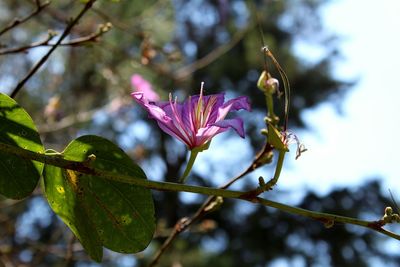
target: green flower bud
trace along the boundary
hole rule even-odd
[[[276,79],[271,77],[271,76],[268,72],[264,71],[263,71],[260,76],[257,83],[257,87],[266,94],[273,94],[277,91],[279,90],[279,81]]]
[[[257,87],[262,91],[265,92],[266,90],[266,80],[270,77],[267,77],[268,75],[266,71],[263,71],[260,76],[257,83]]]

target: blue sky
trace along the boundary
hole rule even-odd
[[[324,193],[337,186],[356,185],[362,183],[367,179],[378,177],[382,178],[385,187],[389,188],[400,198],[400,181],[399,158],[400,144],[396,135],[400,132],[400,106],[398,102],[400,98],[400,90],[398,78],[400,69],[400,17],[398,13],[400,9],[400,1],[392,0],[386,0],[378,2],[370,0],[342,0],[332,2],[323,9],[323,17],[324,23],[327,28],[341,37],[339,48],[344,57],[336,63],[334,72],[339,78],[352,79],[357,79],[358,83],[346,94],[341,103],[343,114],[338,114],[333,104],[329,103],[320,105],[316,108],[302,113],[311,131],[301,131],[296,133],[309,150],[298,161],[290,161],[286,163],[280,184],[283,188],[290,189],[302,186]],[[303,52],[299,47],[298,52]]]
[[[396,118],[400,111],[400,105],[396,103],[400,97],[400,88],[396,77],[400,75],[400,17],[397,13],[400,9],[400,0],[384,0],[378,4],[371,0],[341,0],[332,2],[322,8],[323,23],[328,30],[340,37],[339,47],[342,57],[336,61],[333,72],[338,78],[358,82],[344,96],[340,103],[342,114],[338,113],[335,104],[328,102],[306,111],[302,115],[308,126],[308,130],[294,130],[308,150],[295,162],[295,146],[291,147],[291,152],[288,156],[278,184],[279,189],[288,190],[301,196],[305,189],[311,189],[324,195],[336,187],[357,186],[371,179],[381,178],[386,194],[389,187],[400,200],[400,173],[397,153],[400,149],[400,144],[397,140],[396,133],[400,133],[400,119]],[[202,161],[212,154],[216,167],[229,161],[232,167],[228,175],[218,172],[218,168],[212,170],[217,184],[235,175],[245,168],[247,163],[243,163],[243,157],[251,160],[253,156],[246,152],[246,143],[238,142],[238,137],[230,139],[222,135],[216,137],[208,152],[200,153],[194,168],[201,173],[209,172],[203,167],[208,164]],[[302,43],[295,47],[298,54],[308,60],[319,56],[321,51]],[[254,176],[261,176],[268,178],[272,172],[264,168],[255,172]],[[222,140],[225,149],[219,149],[218,144]],[[237,151],[243,151],[242,155],[238,158]]]

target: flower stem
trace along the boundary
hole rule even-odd
[[[82,173],[100,177],[113,181],[116,181],[155,190],[177,192],[188,192],[213,196],[220,196],[224,198],[233,198],[260,204],[264,206],[271,207],[286,212],[310,218],[324,223],[330,226],[334,223],[342,223],[356,225],[376,231],[395,239],[400,240],[400,236],[383,228],[385,224],[382,220],[373,221],[369,221],[332,214],[313,211],[280,203],[259,197],[246,198],[246,192],[223,189],[205,187],[173,183],[155,181],[144,179],[140,179],[128,175],[120,174],[110,171],[98,169],[87,165],[87,163],[68,160],[61,157],[36,152],[0,142],[0,151],[5,153],[12,154],[24,159],[38,161],[50,165],[65,169],[73,170]]]
[[[274,176],[272,180],[274,181],[274,185],[276,184],[278,180],[282,169],[285,156],[286,152],[287,151],[280,150],[279,153],[278,160],[277,162],[275,171]]]
[[[199,152],[197,149],[192,149],[190,153],[190,157],[187,164],[186,168],[182,176],[179,180],[180,183],[185,183],[186,179],[188,176],[194,164],[196,158]]]
[[[274,106],[273,99],[271,94],[265,94],[266,99],[266,103],[268,111],[268,116],[270,119],[272,124],[275,126],[279,119],[274,112]]]

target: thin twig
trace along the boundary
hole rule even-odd
[[[175,80],[182,80],[184,79],[194,72],[207,66],[216,60],[235,46],[240,40],[244,38],[244,37],[253,26],[254,28],[254,23],[250,23],[247,27],[235,33],[235,34],[229,42],[218,47],[214,49],[209,53],[205,56],[194,62],[177,70],[174,74]]]
[[[209,196],[198,209],[190,218],[180,219],[176,224],[173,230],[168,238],[164,242],[155,254],[150,263],[149,266],[150,267],[156,266],[158,262],[163,254],[169,247],[178,235],[203,217],[211,211],[206,211],[206,208],[210,206],[216,200],[216,196]],[[266,143],[263,148],[256,156],[252,163],[247,169],[237,176],[228,181],[224,184],[219,187],[221,189],[225,189],[245,176],[263,165],[260,161],[265,155],[272,151],[272,147]]]
[[[25,84],[37,71],[47,60],[54,51],[61,43],[64,39],[70,32],[72,29],[83,15],[90,9],[96,0],[89,0],[85,5],[84,7],[76,17],[69,23],[68,24],[61,36],[58,40],[41,59],[29,72],[26,76],[26,77],[21,80],[13,91],[10,96],[14,98]]]
[[[108,104],[102,106],[91,110],[79,112],[64,117],[60,120],[56,122],[49,123],[45,123],[41,125],[38,125],[38,133],[45,134],[60,131],[75,125],[83,124],[91,120],[96,113],[101,111],[105,111],[108,113],[115,112],[115,109],[124,108],[123,107],[129,104],[129,100],[127,100],[122,97],[117,97],[112,101]],[[114,103],[119,106],[115,108]]]
[[[93,117],[94,114],[99,111],[103,109],[102,108],[99,108],[95,109],[70,115],[63,118],[59,121],[55,123],[45,124],[38,126],[38,131],[42,134],[59,131],[67,128],[77,124],[81,124],[90,121]]]
[[[71,235],[67,245],[67,249],[65,255],[65,259],[64,266],[66,267],[70,266],[73,261],[73,249],[76,238],[75,235]]]
[[[32,43],[31,44],[19,47],[15,47],[11,48],[3,49],[0,50],[0,55],[10,54],[26,52],[26,50],[42,46],[45,46],[49,44],[49,40],[50,42],[56,35],[56,33],[54,32],[49,32],[48,36],[44,40]]]
[[[50,1],[47,1],[43,3],[39,2],[41,1],[36,1],[36,7],[35,11],[34,11],[24,18],[20,19],[16,18],[5,27],[4,28],[0,30],[0,36],[8,31],[21,24],[27,21],[35,16],[39,13],[46,7],[50,4]]]
[[[153,11],[157,8],[159,9],[157,10],[162,10],[162,8],[166,8],[162,5],[165,5],[169,3],[169,1],[161,0],[159,0],[155,2],[150,6],[142,11],[142,13],[137,16],[134,17],[133,20],[128,23],[125,23],[120,20],[114,16],[111,15],[106,12],[108,11],[98,8],[92,8],[93,12],[101,18],[106,21],[110,21],[117,28],[130,34],[135,34],[139,35],[137,31],[138,25],[142,23],[142,20],[149,17],[148,14],[149,13]]]
[[[78,46],[85,45],[91,42],[97,42],[100,36],[110,30],[111,24],[107,23],[107,24],[99,26],[99,30],[89,35],[73,39],[67,42],[60,43],[58,46]],[[41,41],[37,42],[24,46],[14,48],[4,49],[0,50],[0,55],[9,54],[22,53],[26,53],[30,49],[38,47],[48,46],[49,47],[53,47],[57,45],[49,42],[55,37],[55,33],[50,32],[47,38]]]

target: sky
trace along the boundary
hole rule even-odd
[[[322,18],[327,29],[340,36],[339,49],[343,57],[335,63],[334,74],[339,78],[357,80],[357,84],[346,93],[342,100],[341,106],[342,114],[338,113],[334,103],[325,103],[302,114],[310,129],[306,131],[295,131],[298,136],[308,149],[297,161],[291,160],[286,162],[284,171],[279,182],[281,187],[285,189],[292,189],[298,186],[311,188],[320,193],[327,193],[334,187],[341,187],[360,184],[374,178],[381,178],[383,182],[383,188],[390,188],[394,194],[400,198],[400,171],[398,167],[400,144],[395,134],[400,133],[400,106],[398,102],[400,98],[400,90],[398,82],[400,67],[400,17],[397,13],[400,9],[400,1],[394,0],[384,0],[379,2],[368,0],[341,0],[331,2],[322,9]],[[303,53],[300,46],[297,53]]]

